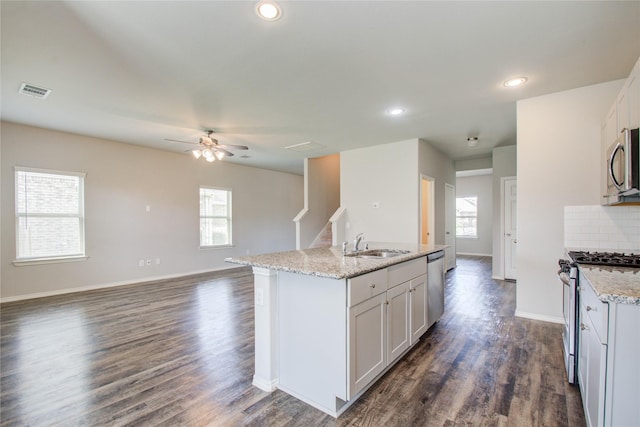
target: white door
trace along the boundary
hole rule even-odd
[[[445,245],[450,246],[445,249],[445,266],[446,272],[456,266],[455,230],[455,205],[456,201],[455,192],[455,188],[453,185],[445,183]]]
[[[516,215],[517,211],[517,182],[515,178],[506,178],[503,182],[503,196],[504,218],[504,234],[503,238],[504,242],[503,246],[504,250],[504,275],[505,279],[516,280],[516,260],[517,238],[517,219]]]

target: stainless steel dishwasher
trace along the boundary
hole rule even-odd
[[[444,255],[444,251],[438,251],[427,256],[427,291],[428,309],[427,313],[428,319],[428,327],[430,327],[437,321],[438,321],[444,312]]]

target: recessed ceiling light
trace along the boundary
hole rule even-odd
[[[525,77],[518,77],[516,78],[510,79],[504,82],[504,86],[509,87],[515,87],[520,86],[526,82],[527,82],[527,78]]]
[[[404,108],[396,107],[397,108],[393,108],[388,111],[388,114],[392,116],[397,116],[402,114],[406,111],[405,110]]]
[[[270,1],[260,1],[256,6],[256,12],[261,19],[269,21],[273,21],[277,20],[281,17],[282,13],[281,9],[277,3]]]

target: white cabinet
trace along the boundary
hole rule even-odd
[[[619,135],[623,129],[634,129],[640,127],[640,59],[636,63],[613,104],[608,111],[601,128],[601,194],[604,195],[607,191],[607,180],[605,164],[608,162],[607,150]],[[606,203],[606,198],[603,198],[603,203]]]
[[[604,395],[607,349],[606,341],[601,338],[605,336],[601,318],[604,312],[608,310],[608,305],[599,302],[588,285],[583,285],[581,288],[579,352],[579,382],[587,426],[602,426],[604,418]],[[596,314],[592,320],[591,314]]]
[[[427,329],[427,300],[426,275],[427,269],[426,256],[418,259],[399,264],[348,280],[350,300],[349,317],[349,378],[348,397],[351,398],[361,391],[374,379],[409,349]],[[367,299],[370,293],[376,295]]]
[[[351,308],[350,313],[349,349],[350,353],[349,361],[350,367],[349,392],[348,397],[354,396],[363,389],[387,367],[387,326],[386,294],[380,294],[361,303]]]
[[[387,290],[387,333],[388,338],[387,355],[387,360],[391,362],[401,355],[409,348],[411,335],[409,322],[410,302],[410,282],[406,282]]]
[[[625,426],[637,425],[640,418],[640,400],[637,395],[640,388],[640,365],[637,360],[640,349],[640,334],[637,329],[640,324],[640,306],[629,304],[603,303],[599,300],[587,278],[581,271],[579,280],[580,286],[580,321],[578,377],[587,426]]]

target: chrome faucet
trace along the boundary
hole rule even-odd
[[[354,251],[358,251],[360,242],[364,239],[364,235],[363,233],[359,233],[354,240]]]

